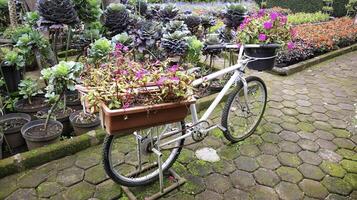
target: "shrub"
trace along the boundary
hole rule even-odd
[[[285,67],[311,58],[315,56],[314,51],[315,51],[313,46],[308,44],[301,40],[299,40],[294,42],[294,47],[293,49],[280,52],[278,54],[276,66],[279,67]]]
[[[318,22],[328,21],[330,16],[327,14],[321,12],[317,12],[315,13],[298,13],[290,15],[288,15],[288,22],[298,25],[299,24],[313,23]]]
[[[300,39],[307,43],[312,45],[317,48],[319,52],[324,52],[339,48],[344,47],[356,42],[357,38],[357,26],[353,24],[354,20],[346,17],[344,17],[320,24],[316,24],[300,25],[296,27],[296,39]]]

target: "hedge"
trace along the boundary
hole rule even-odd
[[[321,11],[323,6],[324,5],[323,0],[267,0],[267,6],[270,8],[276,6],[287,8],[291,9],[294,12],[314,12]],[[334,16],[338,17],[345,16],[347,11],[346,10],[345,6],[347,5],[349,0],[334,0],[333,6],[334,8]],[[263,0],[255,0],[259,5],[261,1]]]

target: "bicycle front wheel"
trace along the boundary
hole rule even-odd
[[[104,168],[109,177],[118,184],[130,187],[141,186],[149,184],[155,181],[159,176],[159,171],[158,158],[153,149],[159,149],[159,145],[178,138],[179,139],[171,144],[163,146],[160,150],[162,153],[162,170],[165,171],[169,169],[178,157],[184,143],[184,139],[180,139],[178,137],[184,134],[185,122],[176,122],[178,123],[169,124],[153,127],[143,130],[138,131],[132,134],[123,136],[117,135],[116,136],[110,135],[106,136],[103,146],[103,160]],[[177,132],[178,133],[163,139],[161,135],[169,132],[173,133]]]
[[[255,130],[259,124],[263,116],[266,107],[267,99],[267,91],[266,86],[262,79],[252,76],[246,79],[247,83],[247,102],[244,93],[243,83],[241,81],[238,85],[229,96],[222,115],[222,126],[227,129],[224,132],[225,137],[232,142],[238,142],[243,140],[252,135]]]

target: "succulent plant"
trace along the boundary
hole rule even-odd
[[[207,46],[210,45],[214,45],[221,44],[222,42],[218,34],[208,34],[204,42],[203,54],[206,55],[217,55],[221,53],[223,51],[220,49],[208,49]]]
[[[167,24],[166,25],[164,29],[164,32],[167,33],[173,33],[177,31],[180,31],[187,34],[190,34],[190,32],[187,27],[187,25],[183,22],[185,21],[181,21],[176,20],[172,21],[171,21]]]
[[[193,15],[187,15],[183,17],[183,19],[188,28],[192,34],[197,34],[199,27],[201,23],[201,18],[197,15],[191,14]]]
[[[211,27],[216,25],[216,22],[215,17],[214,17],[210,15],[205,15],[201,17],[201,21],[202,27],[206,30],[210,28]]]
[[[92,22],[97,21],[102,13],[101,7],[101,1],[99,0],[73,0],[73,2],[75,6],[74,8],[75,8],[78,14],[79,19],[84,22],[88,23]]]
[[[161,8],[159,5],[151,5],[148,9],[146,15],[146,19],[159,19],[159,12]]]
[[[119,43],[127,47],[132,47],[133,45],[134,40],[133,39],[128,33],[124,32],[124,33],[119,34],[113,37],[112,38],[112,43],[117,44]]]
[[[159,22],[151,20],[142,20],[138,22],[138,28],[135,33],[136,34],[135,43],[139,51],[139,52],[143,52],[147,50],[155,48],[157,41],[161,38],[162,34],[162,26]]]
[[[236,32],[230,28],[226,27],[228,26],[224,26],[220,28],[216,31],[219,36],[220,40],[225,43],[229,43],[233,41],[236,35]]]
[[[162,39],[161,41],[161,45],[169,57],[179,56],[183,56],[186,52],[188,48],[187,35],[185,32],[177,31],[173,32],[175,33],[168,33],[164,34]]]
[[[176,8],[177,7],[171,4],[167,5],[162,7],[161,8],[158,13],[160,19],[165,23],[166,23],[175,19],[177,16],[179,12],[180,11]]]
[[[225,9],[222,14],[223,14],[224,22],[225,24],[228,28],[237,29],[244,19],[245,15],[247,14],[247,10],[244,6],[237,4],[229,4],[231,5],[227,5]]]
[[[107,8],[104,13],[104,26],[110,31],[112,35],[115,35],[123,32],[127,29],[130,24],[131,20],[130,17],[130,13],[127,9],[125,5],[118,3],[111,3]]]
[[[77,13],[71,0],[39,0],[38,3],[38,10],[40,14],[44,19],[58,23],[71,25],[75,24],[79,22],[79,19]]]

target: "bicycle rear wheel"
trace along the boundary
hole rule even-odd
[[[246,79],[247,83],[248,97],[248,104],[245,99],[244,92],[243,84],[241,81],[239,84],[233,91],[228,98],[227,102],[223,111],[222,118],[222,126],[227,129],[224,132],[225,137],[232,142],[238,142],[243,140],[252,135],[255,130],[259,124],[262,118],[265,111],[267,100],[267,91],[266,86],[262,79],[252,76]]]
[[[172,140],[182,135],[180,133],[185,134],[183,130],[185,126],[185,122],[178,122],[176,123],[153,127],[143,130],[137,131],[136,134],[142,139],[137,140],[137,136],[133,134],[122,136],[118,135],[116,136],[110,135],[106,136],[103,146],[103,160],[104,168],[109,177],[113,179],[118,184],[130,187],[141,186],[149,184],[158,179],[159,175],[159,167],[157,163],[157,155],[152,150],[153,148],[158,149],[159,145]],[[164,146],[159,150],[163,153],[162,160],[162,167],[163,171],[168,170],[176,160],[180,153],[185,139],[181,139],[169,145]],[[172,131],[182,131],[167,138],[158,140],[159,136],[163,133],[171,132]]]

